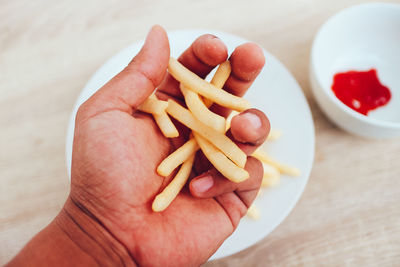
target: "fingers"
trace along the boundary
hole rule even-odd
[[[227,136],[231,138],[247,155],[251,155],[266,139],[269,133],[270,129],[270,124],[268,119],[264,113],[259,110],[255,109],[249,109],[233,117],[230,130],[227,132]],[[196,173],[200,174],[212,168],[211,164],[200,150],[196,157],[194,166]]]
[[[139,106],[154,90],[162,81],[166,73],[170,52],[169,44],[167,35],[164,29],[160,26],[154,26],[150,31],[141,50],[132,60],[126,68],[113,78],[89,99],[84,105],[92,112],[100,112],[103,110],[117,109],[130,112]]]
[[[209,34],[201,36],[195,40],[189,48],[184,51],[178,59],[183,65],[198,75],[205,78],[213,68],[226,60],[227,56],[227,49],[224,43],[218,38]],[[158,88],[156,93],[158,98],[162,100],[167,100],[172,97],[176,102],[184,101],[177,81],[168,73],[166,77]],[[183,134],[182,135],[181,129],[185,129],[187,127],[179,127],[179,122],[177,127],[180,133],[180,137],[172,139],[174,146],[179,147],[187,138],[188,132]],[[173,123],[177,123],[175,119]]]
[[[233,183],[227,179],[214,169],[203,174],[191,180],[189,187],[191,192],[195,197],[202,198],[208,198],[235,191],[237,193],[249,191],[253,191],[257,192],[261,183],[262,178],[263,174],[263,168],[260,162],[256,159],[252,157],[248,157],[248,159],[245,168],[249,173],[250,177],[246,181],[239,183]],[[253,199],[252,196],[246,196],[244,200],[245,204],[250,204]]]
[[[208,34],[200,36],[179,58],[179,61],[186,66],[192,71],[196,73],[199,77],[205,78],[213,68],[226,60],[228,55],[227,52],[227,48],[221,40],[215,36]]]
[[[214,67],[220,64],[226,60],[228,55],[227,47],[225,45],[220,39],[210,34],[206,34],[201,36],[195,40],[189,48],[182,53],[182,55],[177,59],[181,63],[187,68],[201,77],[205,78]],[[179,88],[178,83],[172,76],[168,74],[166,78],[159,87],[159,91],[179,99],[183,98]]]
[[[252,157],[248,157],[248,158],[245,168],[249,173],[250,177],[245,181],[241,183],[232,183],[216,171],[211,171],[199,177],[194,178],[189,185],[189,189],[192,195],[199,198],[209,198],[214,197],[224,210],[231,222],[233,227],[236,228],[239,223],[240,219],[244,216],[256,197],[260,187],[263,175],[263,168],[261,162]]]
[[[256,109],[250,109],[232,118],[231,129],[228,135],[247,155],[251,155],[266,139],[270,130],[270,124],[268,118],[260,111]],[[216,169],[211,166],[209,162],[205,157],[203,153],[198,153],[195,169],[197,173],[202,174],[190,181],[190,188],[193,195],[199,197],[199,190],[207,191],[207,197],[213,197],[236,189],[239,184],[244,184],[245,188],[249,182],[252,186],[251,175],[250,171],[249,173],[251,177],[242,183],[235,183],[230,181],[221,175]],[[253,166],[259,163],[253,163],[254,159],[250,157],[247,161],[246,168],[250,168],[251,172]],[[224,187],[223,191],[216,180],[212,179],[213,176],[222,177],[221,182],[223,181]],[[192,187],[192,183],[197,184]]]
[[[265,59],[264,54],[261,48],[257,45],[253,43],[246,43],[237,47],[232,54],[229,59],[231,66],[232,70],[231,74],[225,84],[223,89],[235,95],[239,96],[243,96],[254,81],[262,69],[265,63]],[[216,104],[214,104],[211,109],[214,112],[222,116],[226,117],[230,114],[231,110],[220,106]]]
[[[229,130],[228,134],[231,138],[247,155],[251,155],[257,148],[260,145],[265,141],[269,133],[270,129],[270,123],[268,119],[265,114],[261,111],[253,108],[245,111],[237,115],[232,118],[230,132]]]
[[[250,82],[254,81],[265,64],[265,59],[264,54],[262,50],[257,44],[253,43],[245,43],[245,44],[238,46],[232,54],[229,60],[231,64],[232,68],[233,76],[230,78],[233,82],[234,78],[238,79],[243,82]],[[247,88],[242,86],[241,87],[233,86],[228,86],[229,91],[236,95],[240,96],[244,94],[246,89],[252,84],[248,84]]]
[[[235,230],[239,223],[241,218],[247,213],[248,208],[241,200],[238,195],[234,192],[230,192],[230,193],[223,194],[218,196],[214,198],[224,210],[230,221]]]
[[[223,208],[230,220],[234,228],[238,226],[240,219],[244,216],[256,197],[260,187],[263,175],[263,168],[261,162],[254,158],[249,157],[246,164],[246,168],[250,175],[249,179],[239,184],[234,188],[232,187],[232,183],[222,176],[213,177],[215,184],[211,189],[215,190],[212,194],[216,194],[215,199]],[[204,192],[200,197],[202,197],[208,194],[208,192]]]
[[[262,69],[265,63],[265,58],[262,49],[257,45],[253,43],[245,43],[245,44],[238,46],[231,55],[230,59],[232,71],[228,79],[224,85],[223,89],[238,96],[243,96],[247,90],[254,81],[257,76]],[[268,119],[260,118],[260,119],[266,127],[264,132],[259,130],[253,131],[254,127],[246,123],[242,123],[247,119],[245,115],[244,118],[236,119],[237,120],[231,128],[231,130],[226,134],[233,139],[237,138],[237,145],[248,154],[255,150],[256,146],[252,145],[253,144],[259,145],[267,136],[270,128]],[[200,152],[196,158],[194,166],[196,173],[202,173],[210,168],[210,164],[203,154]],[[231,110],[215,104],[211,108],[212,111],[226,117],[230,114]],[[236,134],[232,137],[232,132]],[[248,135],[243,135],[245,131]],[[251,136],[254,132],[256,136]],[[257,135],[259,136],[257,140]],[[263,115],[257,114],[266,117]]]

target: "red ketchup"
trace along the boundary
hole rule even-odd
[[[388,87],[381,84],[377,76],[375,68],[368,71],[350,71],[342,73],[338,73],[334,75],[333,80],[332,89],[338,99],[342,101],[345,105],[362,114],[367,115],[369,111],[373,110],[388,103],[391,97],[391,93]]]

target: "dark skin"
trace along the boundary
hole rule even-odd
[[[158,214],[151,210],[152,201],[172,176],[165,179],[155,172],[158,164],[170,153],[188,139],[188,132],[179,127],[181,137],[170,140],[163,136],[150,116],[136,111],[137,107],[158,87],[157,96],[163,99],[172,98],[177,101],[183,101],[177,83],[167,72],[169,45],[165,31],[158,25],[151,30],[141,51],[124,70],[112,79],[80,107],[77,115],[72,159],[71,192],[63,209],[53,222],[33,238],[8,266],[34,265],[45,266],[139,265],[144,266],[197,266],[206,261],[235,229],[256,196],[260,186],[263,171],[261,163],[249,156],[245,167],[251,176],[247,181],[237,184],[229,181],[213,168],[200,152],[197,153],[192,179],[166,210]],[[256,44],[248,43],[238,47],[229,58],[232,66],[232,72],[223,89],[237,95],[243,95],[260,72],[265,61],[262,51]],[[180,57],[178,61],[203,78],[216,66],[228,58],[227,50],[222,41],[211,35],[200,36]],[[251,109],[234,117],[228,135],[248,156],[265,140],[269,131],[269,121],[261,111]],[[227,117],[231,111],[213,104],[212,110]]]

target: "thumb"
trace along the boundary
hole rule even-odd
[[[165,76],[170,55],[170,49],[167,35],[164,29],[157,25],[152,27],[146,38],[145,42],[141,50],[132,60],[127,67],[114,77],[106,84],[101,88],[85,103],[90,111],[97,113],[102,112],[102,110],[119,109],[130,113],[140,105],[155,89],[161,82]]]

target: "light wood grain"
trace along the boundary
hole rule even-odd
[[[4,264],[38,231],[51,221],[61,208],[69,190],[65,164],[64,149],[67,124],[75,99],[93,72],[112,55],[131,43],[144,37],[151,25],[158,23],[170,30],[185,28],[206,28],[230,32],[257,42],[279,58],[292,72],[302,87],[310,103],[316,126],[316,159],[309,183],[302,198],[288,218],[270,235],[254,246],[233,256],[205,264],[211,266],[400,266],[400,192],[398,180],[400,176],[400,140],[371,141],[355,137],[338,129],[323,116],[310,95],[308,76],[309,55],[312,39],[318,28],[328,17],[343,8],[364,1],[354,0],[319,1],[315,0],[285,1],[182,1],[54,1],[2,0],[0,4],[0,233],[0,264]]]

